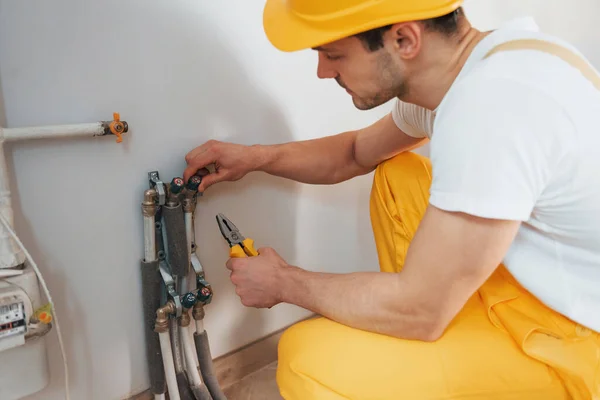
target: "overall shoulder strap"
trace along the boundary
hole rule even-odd
[[[580,56],[568,49],[562,46],[546,41],[534,39],[519,39],[500,44],[486,54],[485,59],[498,52],[516,50],[536,50],[548,53],[557,56],[581,72],[589,81],[593,83],[598,90],[600,90],[600,75]]]

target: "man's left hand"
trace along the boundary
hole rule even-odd
[[[227,261],[226,266],[231,272],[230,277],[231,282],[236,286],[236,293],[240,298],[243,305],[248,307],[263,308],[270,308],[282,302],[282,292],[281,277],[284,269],[290,268],[288,264],[271,248],[260,248],[258,250],[259,256],[240,258],[231,258]]]

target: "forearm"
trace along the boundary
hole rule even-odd
[[[356,161],[354,155],[354,148],[357,132],[354,131],[312,140],[293,142],[275,145],[258,145],[251,148],[256,154],[258,161],[257,170],[273,175],[286,178],[300,182],[314,184],[335,184],[372,171],[372,167],[359,165]]]
[[[388,114],[370,126],[356,131],[351,131],[318,139],[267,146],[252,146],[251,150],[255,153],[256,169],[274,175],[306,183],[319,184],[334,184],[371,172],[382,162],[404,151],[408,151],[421,145],[426,141],[408,136],[397,127],[393,120],[392,115]]]
[[[282,301],[304,308],[345,325],[363,330],[405,339],[430,341],[436,339],[441,335],[438,314],[425,299],[422,293],[418,293],[413,286],[406,283],[401,274],[374,272],[343,274],[333,274],[309,272],[295,267],[290,267],[283,270],[281,279]]]

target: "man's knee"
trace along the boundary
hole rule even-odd
[[[375,177],[375,183],[377,184],[379,180],[383,179],[387,182],[391,180],[402,182],[406,182],[412,180],[420,180],[431,181],[431,162],[428,158],[412,152],[404,152],[379,164],[376,170]]]
[[[323,339],[328,338],[325,318],[317,318],[297,323],[285,331],[279,341],[278,348],[277,382],[281,395],[286,399],[330,398],[328,390],[319,383],[320,379],[314,379],[324,373],[320,366],[327,362],[327,357],[319,348],[326,344]]]
[[[315,322],[322,318],[318,318],[300,322],[287,329],[282,335],[279,341],[278,348],[278,368],[281,370],[292,370],[304,372],[305,368],[310,368],[317,360],[313,359],[319,355],[315,354],[314,347],[319,345],[319,335],[322,339],[324,332],[321,331],[320,324]]]

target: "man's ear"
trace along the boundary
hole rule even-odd
[[[394,46],[393,50],[404,59],[412,59],[416,57],[421,49],[423,30],[422,25],[417,22],[405,22],[393,25],[389,33]]]

